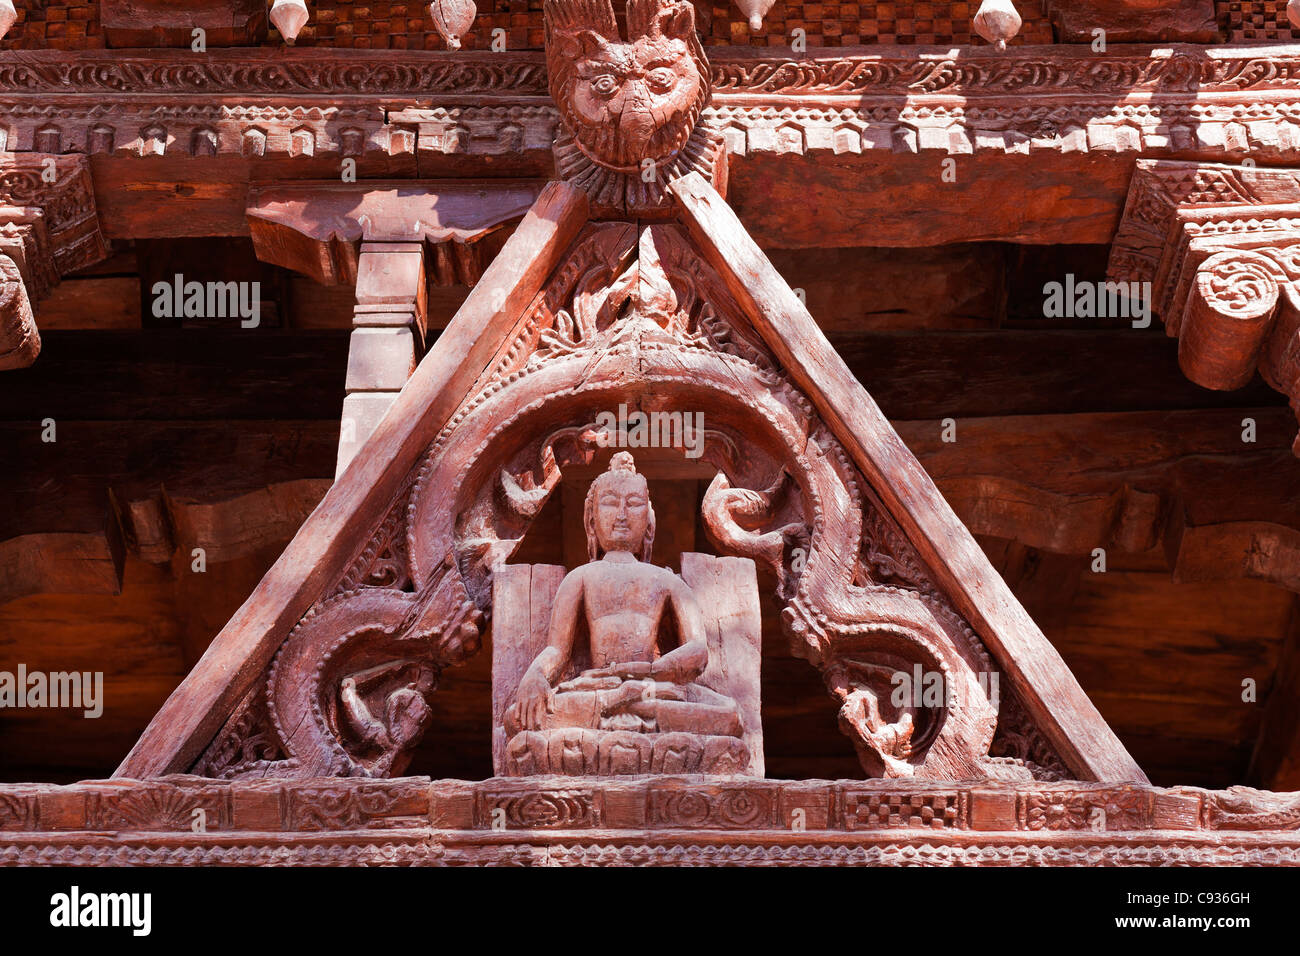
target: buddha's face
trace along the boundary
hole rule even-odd
[[[603,474],[596,497],[594,521],[598,543],[607,552],[619,551],[636,553],[641,550],[648,527],[650,506],[647,484],[641,475],[618,473]]]

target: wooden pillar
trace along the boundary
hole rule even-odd
[[[373,431],[413,371],[422,351],[428,321],[423,241],[366,241],[362,243],[359,257],[353,327],[351,335],[336,477],[341,476],[358,450]]]

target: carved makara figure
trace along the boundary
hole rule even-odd
[[[363,751],[378,750],[380,754],[375,770],[377,776],[386,775],[394,760],[418,741],[428,724],[432,712],[422,694],[418,676],[403,682],[391,690],[387,686],[394,673],[412,669],[400,661],[376,666],[342,679],[339,692],[345,732],[357,749]],[[365,694],[377,685],[381,694],[382,712],[376,717],[366,703]]]
[[[889,722],[882,713],[882,687],[889,687],[896,672],[893,668],[878,665],[858,664],[851,668],[838,660],[826,669],[825,677],[828,687],[841,704],[838,716],[842,731],[854,741],[865,767],[872,773],[891,778],[912,777],[912,768],[907,762],[913,752],[912,741],[915,728],[914,708],[902,707],[896,719]]]
[[[546,0],[545,17],[550,90],[565,125],[554,147],[561,175],[588,191],[597,214],[614,215],[651,211],[664,204],[664,185],[692,168],[721,185],[714,171],[721,158],[721,136],[697,124],[710,95],[709,71],[703,48],[695,32],[694,9],[686,0],[627,0],[627,41],[620,37],[610,0]]]
[[[526,670],[506,719],[506,733],[574,728],[643,733],[681,733],[737,737],[743,732],[737,702],[699,683],[710,659],[702,612],[691,589],[674,572],[648,563],[654,534],[654,515],[645,478],[636,472],[632,455],[621,451],[613,456],[609,469],[592,483],[583,512],[591,561],[565,576],[554,599],[547,644]],[[585,621],[592,666],[571,679],[556,684],[574,658],[575,640]],[[679,646],[657,657],[656,651],[666,610],[672,612],[680,638]]]

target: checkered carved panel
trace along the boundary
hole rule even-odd
[[[0,45],[0,49],[50,49],[75,50],[104,48],[104,42],[100,27],[98,0],[16,0],[15,7],[19,17]]]
[[[784,46],[790,44],[795,29],[803,29],[809,46],[826,47],[880,44],[915,45],[986,45],[974,31],[971,22],[980,0],[881,0],[877,2],[817,2],[813,0],[778,0],[764,19],[763,29],[752,35],[745,19],[731,2],[714,2],[706,42],[712,45]],[[1053,43],[1052,29],[1039,0],[1014,0],[1024,23],[1012,45]]]
[[[1216,9],[1220,28],[1229,43],[1293,42],[1300,38],[1300,31],[1293,30],[1286,15],[1286,0],[1216,0]]]
[[[698,27],[709,45],[785,46],[790,43],[796,29],[802,29],[809,48],[876,44],[984,44],[970,26],[979,0],[881,0],[877,2],[819,2],[815,0],[778,0],[757,33],[751,33],[744,17],[729,0],[696,0]],[[444,49],[443,41],[433,30],[423,3],[367,3],[354,0],[318,0],[313,6],[314,17],[298,43],[338,47],[428,49]],[[543,40],[542,0],[478,0],[479,16],[463,44],[468,50],[489,48],[494,30],[504,30],[507,49],[541,49]],[[1051,28],[1038,0],[1016,0],[1025,24],[1014,43],[1053,43]]]
[[[732,0],[692,0],[697,6],[697,24],[708,45],[788,46],[799,28],[810,48],[881,44],[984,45],[970,25],[979,0],[883,0],[868,2],[840,2],[836,0],[778,0],[765,18],[764,27],[754,34]],[[433,28],[425,1],[307,0],[312,15],[297,44],[330,48],[440,50],[446,45]],[[100,27],[99,0],[17,0],[19,19],[0,45],[0,49],[92,49],[106,46]],[[489,49],[495,30],[502,30],[508,50],[541,50],[543,43],[542,0],[478,0],[479,15],[462,45],[467,49]],[[1014,0],[1025,22],[1013,45],[1053,43],[1052,29],[1039,0]],[[266,45],[280,45],[280,36],[272,27]]]
[[[926,792],[901,794],[848,792],[844,796],[844,814],[846,830],[889,828],[953,829],[965,827],[965,795],[960,791]]]

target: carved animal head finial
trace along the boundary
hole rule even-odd
[[[595,562],[602,551],[625,551],[633,553],[646,563],[650,560],[655,532],[655,515],[650,501],[646,479],[636,471],[633,456],[624,450],[613,454],[608,470],[597,476],[589,488],[584,507],[584,525],[587,536],[589,559]]]
[[[657,168],[675,158],[685,146],[709,97],[709,75],[703,48],[695,31],[694,8],[684,0],[627,0],[627,41],[620,37],[610,0],[545,0],[545,18],[547,59],[551,93],[578,147],[593,163],[623,173],[642,173],[644,159],[652,160]]]

